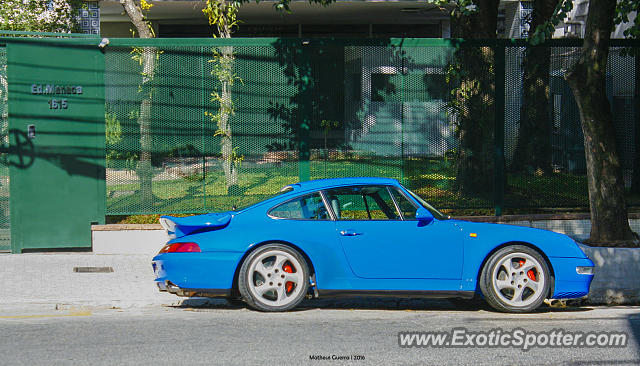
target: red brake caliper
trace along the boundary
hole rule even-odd
[[[293,290],[294,284],[293,282],[289,281],[285,283],[285,288],[287,293],[291,292]],[[289,273],[293,273],[293,270],[290,264],[288,263],[286,263],[283,267],[282,269],[286,272]]]
[[[535,273],[531,268],[528,272],[527,270],[527,277],[533,281],[537,281],[535,274]],[[525,262],[526,261],[520,260],[519,263],[520,266],[523,266]]]

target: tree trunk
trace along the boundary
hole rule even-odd
[[[609,101],[606,94],[606,68],[608,56],[610,34],[613,28],[613,18],[617,0],[590,1],[585,35],[581,57],[565,76],[573,92],[579,108],[584,139],[591,217],[591,226],[590,243],[610,245],[620,241],[630,241],[635,239],[635,245],[639,244],[629,225],[621,166],[617,151],[614,125]]]
[[[140,133],[140,155],[137,170],[140,181],[140,189],[141,203],[146,207],[150,207],[153,203],[152,181],[153,175],[152,160],[152,149],[151,110],[153,95],[153,88],[151,84],[155,74],[157,50],[151,47],[146,47],[142,49],[142,67],[143,67],[140,91],[143,96],[141,102],[139,111],[138,122]],[[133,0],[119,0],[137,31],[140,38],[154,38],[154,34],[145,20],[141,9],[135,4]]]
[[[239,158],[234,150],[230,118],[234,111],[234,107],[232,97],[232,87],[236,77],[233,72],[234,54],[234,50],[232,46],[220,47],[219,52],[214,55],[217,59],[217,71],[214,67],[214,74],[221,83],[221,89],[220,94],[216,96],[219,106],[219,111],[217,116],[218,128],[217,134],[221,136],[220,142],[223,168],[226,184],[227,194],[234,195],[240,194],[238,183],[238,169],[241,158]],[[215,25],[220,38],[231,38],[238,8],[236,4],[225,1],[226,0],[207,1],[207,11],[205,11],[209,17],[210,24]],[[217,10],[212,13],[212,8]]]
[[[552,170],[552,152],[551,145],[552,123],[550,116],[550,89],[549,82],[550,60],[550,48],[545,46],[530,46],[526,49],[522,67],[524,71],[518,138],[510,171],[543,174],[549,174]],[[533,35],[538,26],[549,20],[559,0],[535,0],[529,36]]]
[[[5,125],[8,121],[8,85],[6,75],[6,60],[7,59],[3,60],[5,65],[0,69],[0,105],[2,105],[0,117],[0,123],[2,126],[2,130],[0,130],[0,135],[4,136],[8,136],[8,126]]]
[[[457,108],[458,146],[456,184],[457,190],[466,195],[480,195],[488,197],[493,193],[495,160],[493,142],[494,138],[495,110],[494,94],[495,90],[494,51],[489,47],[484,47],[461,45],[455,52],[456,61],[461,76],[454,102]],[[479,0],[478,11],[466,16],[458,11],[454,14],[452,25],[455,37],[467,39],[495,39],[499,0]]]
[[[234,195],[239,194],[238,181],[238,174],[236,160],[236,155],[233,147],[232,132],[229,120],[233,111],[232,93],[231,88],[234,81],[228,79],[229,75],[233,79],[233,47],[222,47],[221,54],[221,64],[224,71],[221,75],[226,75],[220,77],[221,86],[220,101],[219,99],[220,107],[218,128],[221,132],[222,138],[220,143],[225,177],[228,194]],[[230,38],[230,31],[227,36],[223,38]]]

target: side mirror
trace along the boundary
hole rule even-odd
[[[421,224],[425,225],[431,223],[434,219],[434,217],[430,211],[423,207],[419,207],[416,212],[416,218]]]

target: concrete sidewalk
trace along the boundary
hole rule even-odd
[[[154,274],[151,266],[152,254],[45,253],[29,253],[27,254],[0,254],[0,277],[3,281],[0,291],[0,307],[38,305],[61,309],[76,307],[122,308],[145,306],[180,305],[184,299],[171,294],[159,292],[154,283]],[[640,283],[637,279],[634,268],[640,267],[640,249],[615,248],[594,248],[582,247],[596,264],[596,273],[587,302],[592,305],[611,304],[640,304]],[[74,271],[75,267],[105,268],[111,272],[104,273],[87,273]]]
[[[153,281],[154,276],[151,264],[152,255],[99,255],[91,253],[52,253],[50,254],[0,254],[0,277],[4,281],[0,289],[0,305],[37,304],[45,304],[60,308],[71,306],[110,307],[121,308],[135,306],[160,305],[176,305],[181,301],[177,296],[159,292]],[[74,272],[74,267],[110,267],[114,272],[102,273],[86,273]]]

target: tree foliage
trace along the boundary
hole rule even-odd
[[[640,39],[640,23],[638,17],[640,14],[640,1],[636,0],[621,0],[617,2],[616,13],[614,19],[614,24],[617,25],[624,23],[630,23],[630,15],[635,13],[635,20],[632,25],[623,32],[623,33],[626,38],[635,39]]]
[[[77,27],[77,14],[75,9],[79,7],[79,1],[57,0],[2,0],[0,3],[0,29],[14,31],[54,32],[67,33],[74,31]]]
[[[546,40],[552,37],[557,25],[566,20],[573,8],[573,0],[560,0],[557,5],[550,19],[536,27],[533,35],[530,40],[533,45],[541,44]],[[613,23],[615,26],[626,23],[630,26],[622,34],[627,38],[632,39],[636,39],[640,38],[640,22],[636,21],[631,22],[631,16],[637,16],[640,12],[640,1],[636,0],[618,0],[613,18]]]

